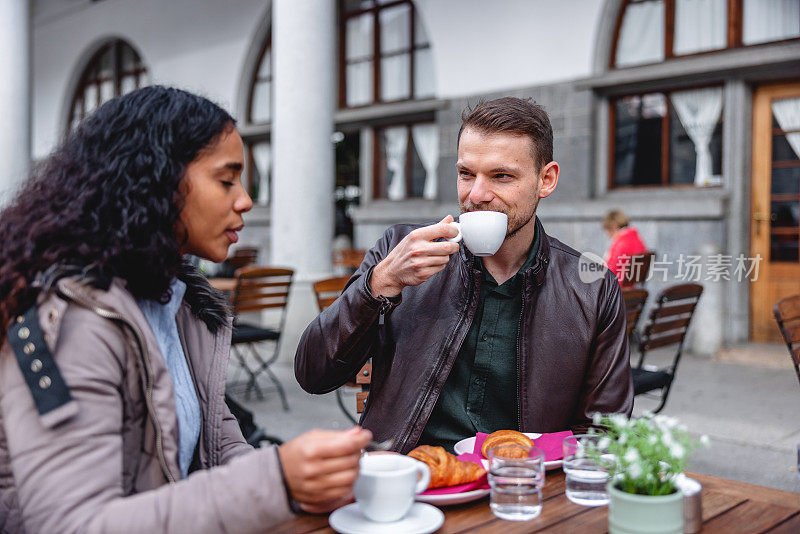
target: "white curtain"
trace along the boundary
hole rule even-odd
[[[654,0],[630,5],[626,8],[618,41],[615,61],[617,67],[623,67],[663,61],[664,57],[664,5],[662,0]]]
[[[673,50],[675,54],[679,55],[726,48],[727,42],[727,0],[677,0],[675,8],[675,25]]]
[[[696,158],[695,185],[703,186],[711,184],[712,168],[711,154],[709,144],[714,130],[722,112],[722,88],[714,87],[672,93],[670,97],[680,120],[685,130],[695,146]]]
[[[435,199],[437,195],[437,168],[439,156],[438,129],[434,124],[417,124],[412,126],[412,139],[419,155],[426,172],[426,178],[423,190],[423,198],[428,199]]]
[[[772,106],[773,114],[781,129],[786,130],[791,130],[800,129],[800,98],[792,98],[773,101]],[[800,157],[800,132],[794,132],[785,134],[787,141],[799,159]]]
[[[388,128],[384,130],[385,134],[386,166],[390,181],[387,195],[390,200],[400,200],[406,197],[406,187],[405,172],[406,154],[408,139],[408,130],[405,126],[399,127]]]
[[[800,36],[800,0],[745,0],[743,8],[743,43],[747,45],[778,40]]]
[[[252,153],[255,167],[258,170],[259,180],[258,194],[257,203],[261,205],[268,205],[270,194],[269,188],[270,186],[269,179],[271,159],[271,148],[270,143],[264,142],[256,143],[252,148]]]

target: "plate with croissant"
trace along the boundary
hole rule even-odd
[[[427,490],[417,495],[415,500],[436,505],[447,505],[458,504],[473,501],[484,497],[491,492],[486,479],[486,470],[481,465],[477,456],[471,454],[465,454],[457,457],[439,446],[421,445],[409,452],[408,456],[426,464],[431,472],[431,480]]]
[[[544,435],[552,442],[543,447],[545,451],[545,469],[548,470],[560,467],[562,463],[561,446],[560,441],[567,435],[571,435],[571,432],[556,433],[543,435],[539,433],[523,433],[513,430],[500,430],[487,435],[480,433],[475,436],[461,440],[454,445],[454,450],[457,454],[472,453],[480,456],[485,467],[488,463],[487,452],[490,448],[501,445],[516,444],[528,446],[542,446],[543,444],[533,442]],[[479,440],[479,447],[476,447],[476,440]]]

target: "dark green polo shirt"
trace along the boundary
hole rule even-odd
[[[518,376],[517,343],[522,307],[523,272],[533,265],[538,246],[538,232],[536,232],[525,263],[513,277],[499,286],[478,257],[474,258],[482,273],[481,290],[475,316],[454,364],[420,439],[419,444],[440,445],[452,452],[455,442],[480,432],[490,433],[502,429],[518,429]]]

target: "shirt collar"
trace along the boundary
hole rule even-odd
[[[164,305],[165,309],[170,316],[176,316],[184,297],[185,293],[187,287],[185,283],[176,278],[172,280],[170,285],[172,292],[172,294],[169,302]]]

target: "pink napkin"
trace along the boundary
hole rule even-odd
[[[563,459],[563,452],[562,443],[564,438],[573,435],[571,431],[561,431],[559,432],[542,434],[541,436],[533,440],[534,446],[543,450],[546,462],[559,460]],[[481,450],[483,444],[488,434],[479,432],[476,436],[475,443],[472,453],[480,458],[482,457]]]
[[[481,489],[489,489],[486,473],[482,477],[475,481],[470,483],[427,490],[421,495],[440,495],[460,493]],[[458,459],[462,461],[471,461],[483,467],[480,454],[476,455],[472,453],[465,453],[457,456]]]

